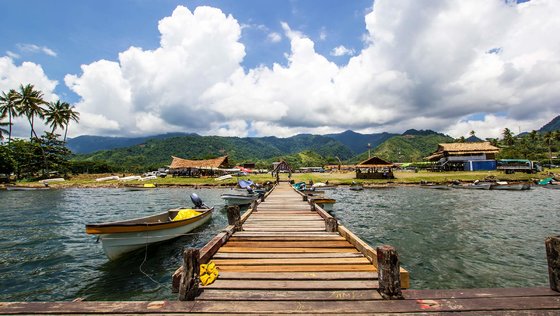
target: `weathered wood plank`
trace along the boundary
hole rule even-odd
[[[339,236],[265,236],[243,237],[236,237],[235,235],[228,240],[232,242],[235,241],[239,242],[246,241],[345,241],[345,239]]]
[[[346,252],[348,253],[228,253],[216,253],[212,259],[237,259],[254,258],[252,259],[261,258],[325,258],[364,258],[363,254],[358,252],[352,253]]]
[[[378,276],[377,272],[294,272],[290,273],[272,272],[247,272],[243,273],[237,272],[220,272],[219,278],[223,280],[227,279],[250,280],[361,280],[365,279],[372,280],[377,280]]]
[[[361,265],[322,265],[318,266],[298,265],[278,265],[256,266],[223,266],[219,267],[219,271],[240,272],[342,272],[346,271],[377,272],[376,268],[372,264]]]
[[[239,282],[238,280],[223,280],[219,279],[211,284],[203,288],[206,289],[242,289],[249,290],[253,289],[268,290],[280,289],[301,290],[319,289],[322,290],[341,290],[364,289],[372,290],[378,287],[377,281],[373,280],[354,280],[350,281],[344,280],[243,280],[243,282]]]
[[[548,288],[542,287],[536,287],[532,288],[487,288],[465,289],[426,290],[403,290],[403,296],[407,299],[437,299],[480,298],[511,297],[524,297],[547,296],[559,296],[559,293]]]
[[[325,227],[319,228],[321,227],[300,227],[302,228],[296,227],[269,227],[265,228],[261,227],[244,227],[245,231],[262,231],[267,232],[265,231],[271,232],[275,231],[282,232],[287,231],[300,232],[321,231],[325,231]]]
[[[289,248],[265,248],[243,247],[230,247],[224,246],[219,249],[219,253],[229,252],[244,253],[242,252],[261,253],[321,253],[330,252],[337,253],[335,252],[344,253],[359,253],[356,249],[352,248],[309,248],[305,247]]]
[[[381,297],[377,290],[327,290],[320,291],[314,290],[307,290],[303,291],[299,290],[242,290],[238,289],[234,290],[222,290],[206,289],[203,293],[197,300],[204,301],[210,300],[211,301],[217,300],[226,301],[230,300],[280,301],[290,300],[309,301],[345,301],[368,300],[379,300]]]
[[[344,240],[343,241],[332,240],[328,241],[266,241],[262,242],[256,241],[228,241],[225,245],[225,247],[241,247],[258,248],[262,247],[267,248],[284,247],[288,247],[325,248],[354,248],[351,244]]]
[[[371,264],[366,258],[308,258],[286,259],[288,258],[276,259],[277,258],[271,259],[267,258],[265,259],[223,259],[213,260],[215,264],[219,267],[227,265],[313,265],[336,264]]]

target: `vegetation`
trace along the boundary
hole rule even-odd
[[[65,145],[65,139],[70,121],[79,122],[79,113],[67,103],[58,101],[49,104],[43,98],[42,92],[35,89],[33,85],[21,85],[17,91],[13,89],[0,94],[0,126],[7,126],[0,129],[0,142],[4,140],[7,133],[7,142],[0,143],[0,174],[15,174],[18,179],[22,178],[46,177],[50,175],[52,171],[61,172],[68,172],[70,152]],[[30,140],[14,139],[12,135],[13,119],[17,117],[25,117],[29,123],[30,129]],[[39,138],[35,130],[36,118],[46,119],[46,123],[52,128],[51,132],[46,132]],[[54,133],[59,128],[65,130],[65,137],[62,141],[57,138],[61,135]],[[3,121],[7,118],[7,122]]]
[[[509,128],[504,128],[502,135],[502,139],[489,139],[493,144],[501,148],[498,159],[512,159],[519,158],[539,161],[544,164],[559,164],[559,159],[552,157],[557,157],[557,153],[560,149],[560,130],[550,131],[542,133],[535,131],[521,135],[515,137]]]

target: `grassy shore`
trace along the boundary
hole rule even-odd
[[[543,172],[535,174],[518,173],[512,174],[506,174],[502,172],[494,171],[464,172],[435,172],[421,171],[417,172],[395,171],[395,179],[372,180],[355,179],[355,172],[314,173],[294,173],[291,178],[296,182],[329,182],[329,184],[348,185],[354,181],[369,186],[400,185],[411,185],[418,184],[424,181],[435,183],[446,183],[457,180],[463,182],[472,182],[476,180],[481,180],[489,179],[503,181],[532,181],[536,179],[542,179],[553,174],[560,176],[560,168],[555,169],[548,169]],[[76,175],[63,182],[52,182],[50,187],[59,188],[121,187],[125,185],[144,184],[140,181],[130,181],[126,182],[116,181],[95,182],[96,178],[108,176],[112,174],[86,174],[82,175]],[[147,183],[155,183],[161,186],[234,186],[237,182],[237,178],[220,181],[208,177],[195,178],[169,177],[147,181]],[[262,183],[275,180],[270,174],[246,175],[240,179],[250,179],[258,183]],[[18,185],[35,186],[44,186],[39,182],[18,182]],[[288,174],[281,174],[281,179],[287,179]]]

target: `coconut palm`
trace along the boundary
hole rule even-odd
[[[12,127],[13,123],[12,122],[13,118],[18,116],[19,114],[17,106],[14,101],[16,91],[12,89],[6,94],[4,91],[0,96],[0,117],[4,118],[8,115],[8,121],[7,126],[9,126],[9,130],[3,132],[8,134],[8,143],[12,142],[11,141],[12,131]]]
[[[544,142],[545,142],[548,147],[549,151],[549,161],[552,166],[552,146],[554,143],[556,139],[556,135],[552,132],[548,131],[550,132],[545,133],[543,137]]]
[[[65,132],[63,141],[65,144],[67,136],[68,128],[70,121],[75,121],[77,124],[79,121],[79,112],[75,111],[75,107],[71,106],[67,103],[62,103],[65,105],[65,109],[63,117],[64,117]]]
[[[8,122],[4,122],[0,121],[0,141],[4,139],[4,134],[10,132],[6,129],[2,127],[4,126],[8,126],[9,124],[11,128],[11,124]],[[0,120],[2,120],[6,117],[0,115]]]
[[[65,102],[58,101],[49,103],[47,108],[44,113],[44,116],[48,125],[52,128],[51,132],[53,135],[55,131],[59,126],[61,129],[65,128],[66,122],[67,121],[66,116],[67,109],[69,108],[69,104]]]
[[[35,90],[33,85],[27,84],[26,86],[20,85],[19,91],[16,91],[14,101],[19,110],[19,114],[26,116],[30,124],[31,129],[30,138],[32,139],[34,134],[36,138],[38,138],[36,133],[34,129],[34,118],[36,117],[43,118],[45,109],[41,106],[47,104],[43,99],[43,95],[41,91]]]

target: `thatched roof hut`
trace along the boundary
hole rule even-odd
[[[363,161],[357,165],[355,166],[358,168],[391,168],[395,165],[391,162],[389,162],[380,158],[376,156],[375,156]]]
[[[185,169],[190,169],[194,168],[199,169],[212,169],[223,168],[228,166],[228,156],[224,156],[211,159],[199,160],[190,160],[172,156],[173,159],[170,166],[170,170]]]
[[[424,159],[431,161],[437,161],[444,157],[457,156],[485,156],[485,159],[494,159],[495,155],[499,152],[499,148],[492,145],[488,142],[476,142],[472,143],[443,143],[438,145],[438,149],[433,153]]]
[[[356,165],[356,178],[361,179],[390,179],[394,178],[392,171],[394,164],[378,157],[374,156]]]

